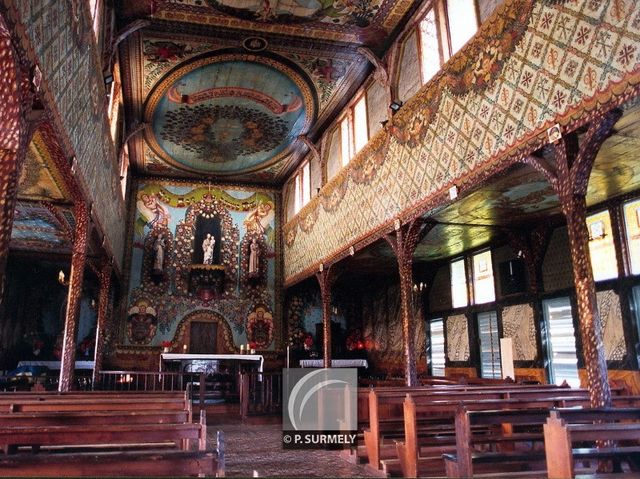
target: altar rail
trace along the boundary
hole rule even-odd
[[[267,372],[263,373],[253,372],[246,372],[241,374],[240,391],[240,411],[243,418],[254,415],[278,414],[282,408],[282,372]]]

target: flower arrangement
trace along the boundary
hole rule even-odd
[[[163,340],[161,343],[162,349],[163,347],[163,352],[169,352],[172,345],[172,342],[167,340]]]
[[[348,351],[361,350],[365,348],[364,342],[363,342],[359,328],[351,331],[351,333],[347,336],[346,341],[346,347]]]
[[[312,335],[310,333],[306,333],[305,338],[304,336],[303,344],[305,351],[309,351],[313,348],[313,344],[314,344]]]

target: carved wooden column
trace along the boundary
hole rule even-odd
[[[29,139],[29,126],[26,120],[27,112],[25,107],[30,104],[28,81],[20,65],[18,57],[13,45],[10,33],[1,15],[0,17],[0,73],[1,77],[0,88],[0,302],[5,279],[5,270],[8,254],[16,201],[18,179],[26,153],[26,149]]]
[[[89,226],[89,211],[86,202],[79,201],[74,206],[74,211],[76,223],[72,250],[71,267],[69,278],[64,334],[59,383],[59,391],[63,392],[71,390],[73,385],[75,367],[78,320],[86,260]]]
[[[591,407],[606,407],[611,405],[611,394],[608,382],[607,369],[602,338],[602,326],[597,305],[595,285],[591,266],[586,223],[586,196],[589,177],[596,155],[605,139],[609,136],[614,124],[621,115],[620,111],[610,111],[592,122],[578,147],[576,137],[570,138],[572,148],[567,148],[567,142],[563,137],[553,144],[553,158],[528,157],[523,160],[545,175],[559,198],[562,212],[566,218],[567,224],[580,327]]]
[[[95,343],[94,366],[92,378],[93,387],[95,388],[98,382],[98,374],[102,369],[104,347],[105,329],[108,322],[107,319],[110,294],[111,276],[112,269],[110,263],[105,260],[102,266],[98,273],[99,281],[99,296]]]
[[[420,241],[434,225],[426,223],[421,217],[402,226],[397,222],[395,236],[388,234],[383,237],[389,243],[396,255],[398,265],[400,281],[400,298],[402,325],[404,361],[405,365],[405,382],[407,386],[414,386],[418,385],[417,371],[414,342],[415,327],[412,308],[413,302],[413,254]]]
[[[331,368],[331,289],[336,277],[332,272],[332,265],[323,268],[315,274],[319,284],[321,297],[322,307],[323,331],[323,368]]]

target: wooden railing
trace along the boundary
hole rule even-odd
[[[253,415],[260,415],[275,414],[280,412],[282,408],[282,372],[268,372],[264,373],[252,372],[246,372],[241,374],[240,389],[240,411],[243,418]]]

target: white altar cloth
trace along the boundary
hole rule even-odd
[[[262,355],[240,354],[190,354],[168,353],[161,353],[161,361],[172,361],[195,360],[199,361],[204,360],[225,360],[248,361],[259,361],[258,372],[263,373],[263,368],[264,358]]]
[[[48,368],[52,370],[60,370],[61,361],[30,360],[22,361],[18,362],[18,367],[25,366],[43,366]],[[94,369],[94,361],[75,361],[75,369]]]

